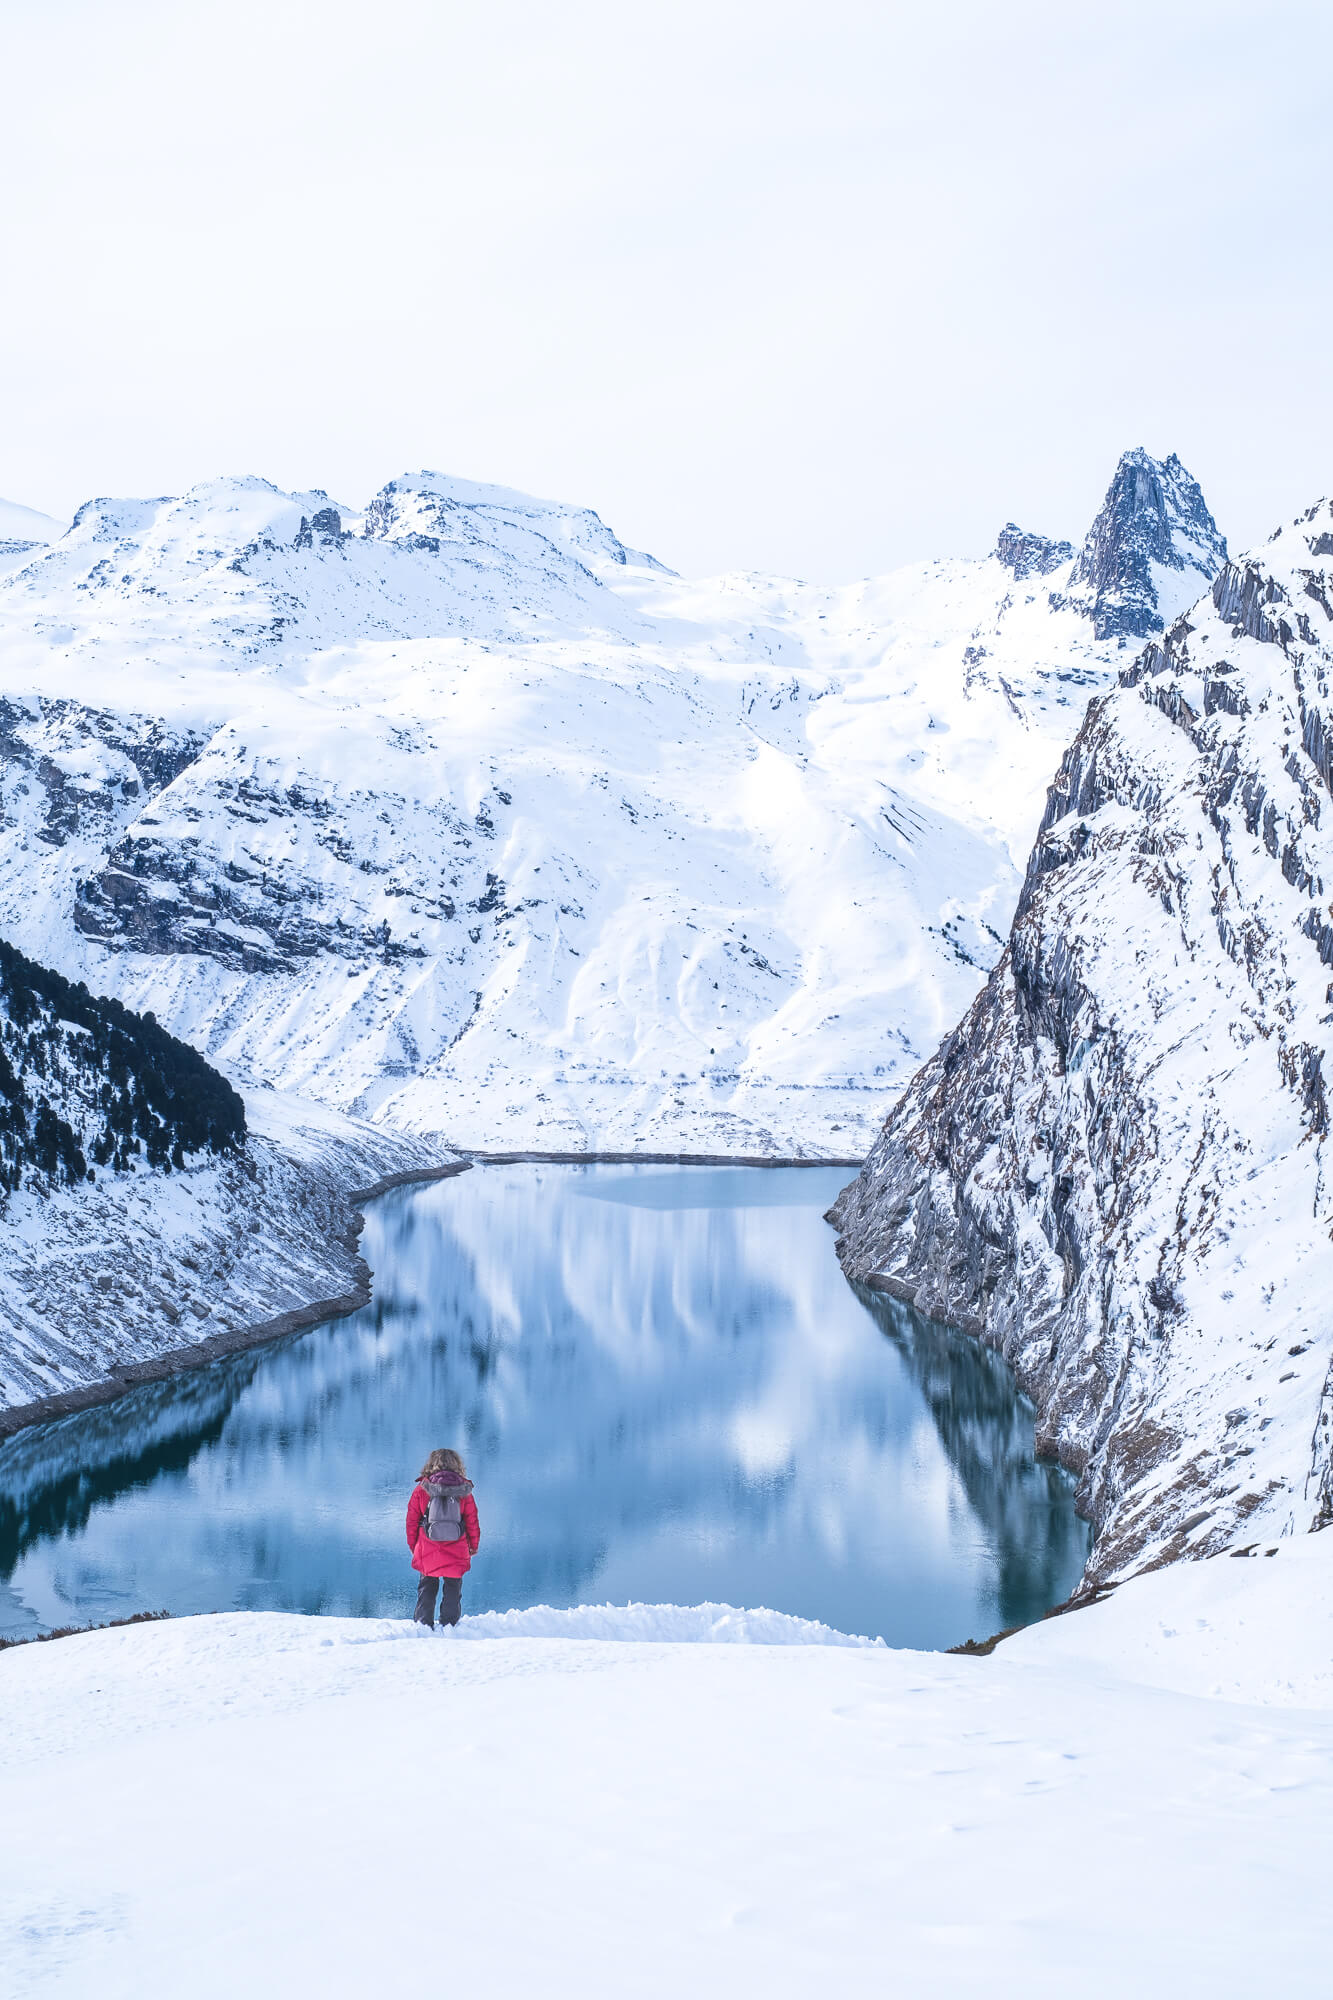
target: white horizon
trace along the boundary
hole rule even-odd
[[[848,0],[813,15],[792,2],[635,11],[575,0],[555,16],[527,0],[486,18],[419,0],[372,18],[350,1],[131,3],[111,16],[88,0],[10,12],[0,152],[15,199],[0,225],[11,303],[0,336],[8,398],[0,493],[65,521],[90,495],[181,492],[243,464],[284,488],[368,496],[399,466],[422,465],[595,509],[625,541],[692,575],[747,568],[827,582],[886,572],[918,557],[985,554],[1004,522],[1077,541],[1127,447],[1181,456],[1233,546],[1249,545],[1328,488],[1333,398],[1320,365],[1331,283],[1317,255],[1332,144],[1320,100],[1333,26],[1312,4],[1125,0],[1082,18],[1045,0],[996,13],[972,0],[930,14]]]

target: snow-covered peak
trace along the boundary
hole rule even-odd
[[[191,722],[216,715],[219,692],[198,669],[222,658],[266,664],[321,645],[462,633],[504,641],[539,629],[604,630],[622,625],[629,613],[605,581],[647,577],[644,568],[592,513],[422,473],[384,488],[362,518],[320,489],[289,492],[258,476],[218,478],[176,497],[92,499],[79,508],[69,532],[54,546],[14,550],[7,565],[16,625],[40,646],[54,633],[86,663],[109,650],[120,660],[144,648],[171,674],[173,711]]]
[[[9,543],[29,547],[46,545],[58,540],[65,531],[65,524],[43,513],[0,498],[0,548]]]
[[[1198,484],[1174,454],[1158,462],[1141,447],[1125,452],[1070,576],[1070,602],[1092,619],[1097,640],[1143,638],[1165,627],[1198,596],[1202,586],[1211,582],[1227,557],[1225,538],[1220,534]]]
[[[1259,550],[1238,557],[1229,567],[1260,566],[1270,575],[1285,573],[1285,580],[1303,587],[1311,562],[1324,569],[1333,555],[1333,499],[1321,498],[1297,517],[1277,528]],[[1219,591],[1215,586],[1214,599],[1217,603]]]
[[[594,573],[610,565],[620,568],[653,560],[626,548],[593,510],[534,497],[509,488],[423,470],[388,482],[366,508],[364,531],[367,537],[394,540],[426,539],[443,548],[526,562],[549,560],[545,549]]]
[[[133,541],[160,558],[186,557],[192,563],[202,553],[213,559],[233,556],[246,545],[262,539],[289,543],[298,534],[301,520],[331,506],[329,496],[321,490],[288,493],[259,476],[225,476],[199,484],[182,495],[150,498],[96,498],[82,504],[76,513],[67,538],[72,548],[96,542]]]
[[[1304,724],[1315,710],[1310,704],[1322,696],[1333,638],[1333,502],[1324,498],[1274,532],[1263,546],[1227,560],[1216,574],[1211,592],[1175,621],[1160,643],[1152,643],[1119,677],[1122,685],[1132,687],[1168,673],[1195,681],[1190,694],[1204,701],[1208,714],[1219,705],[1239,714],[1230,694],[1223,698],[1217,694],[1217,677],[1235,674],[1235,644],[1247,639],[1278,648],[1296,674],[1298,708]],[[1313,688],[1304,687],[1302,675],[1313,676]],[[1269,654],[1245,655],[1266,662]]]

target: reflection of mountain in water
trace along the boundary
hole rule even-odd
[[[922,1318],[910,1306],[857,1285],[856,1292],[897,1348],[912,1379],[918,1384],[946,1452],[976,1514],[988,1524],[997,1563],[1000,1619],[1002,1626],[1030,1617],[1034,1593],[1046,1608],[1055,1603],[1087,1559],[1088,1531],[1071,1510],[1072,1479],[1057,1465],[1034,1459],[1032,1408],[1016,1395],[1012,1375],[1002,1359],[970,1336]]]
[[[401,1517],[412,1479],[429,1445],[457,1442],[477,1479],[485,1553],[467,1588],[472,1608],[606,1596],[764,1602],[926,1644],[1041,1610],[1075,1582],[1087,1540],[1064,1491],[1032,1462],[1032,1425],[1002,1367],[974,1343],[870,1309],[893,1338],[887,1346],[840,1275],[821,1216],[840,1174],[809,1171],[785,1208],[765,1175],[763,1205],[684,1209],[623,1198],[634,1171],[525,1167],[486,1170],[376,1204],[365,1237],[378,1288],[367,1311],[271,1349],[240,1356],[19,1438],[0,1453],[0,1566],[30,1603],[196,1609],[227,1605],[368,1611],[403,1609],[409,1580]],[[588,1201],[600,1172],[623,1197]]]
[[[159,1477],[185,1471],[201,1447],[220,1438],[229,1411],[260,1359],[254,1352],[233,1356],[167,1381],[141,1385],[117,1400],[48,1425],[21,1431],[0,1446],[0,1579],[8,1580],[22,1552],[41,1540],[76,1534],[85,1527],[95,1507]]]

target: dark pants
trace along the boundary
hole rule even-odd
[[[435,1621],[436,1596],[439,1591],[440,1624],[445,1625],[457,1625],[461,1614],[461,1577],[450,1577],[420,1576],[414,1616],[415,1620],[433,1628]]]

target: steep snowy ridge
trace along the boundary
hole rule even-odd
[[[218,480],[175,500],[88,502],[62,539],[21,559],[0,596],[0,921],[30,954],[156,1015],[245,1084],[268,1084],[467,1145],[852,1153],[868,1143],[891,1095],[972,997],[1001,944],[1042,793],[1090,694],[1107,686],[1117,655],[1068,596],[1072,549],[1031,536],[980,562],[933,563],[837,591],[747,576],[692,583],[628,548],[592,512],[425,472],[391,481],[359,516],[319,491],[285,495],[262,479]]]
[[[1099,1526],[1092,1576],[1327,1524],[1330,1518],[1330,1322],[1323,1305],[1333,1281],[1332,1213],[1326,1167],[1333,952],[1333,508],[1323,501],[1253,554],[1226,564],[1211,589],[1092,706],[1052,788],[1007,951],[968,1014],[896,1105],[859,1178],[836,1205],[844,1266],[1001,1346],[1040,1408],[1039,1438],[1082,1476],[1080,1502]]]

